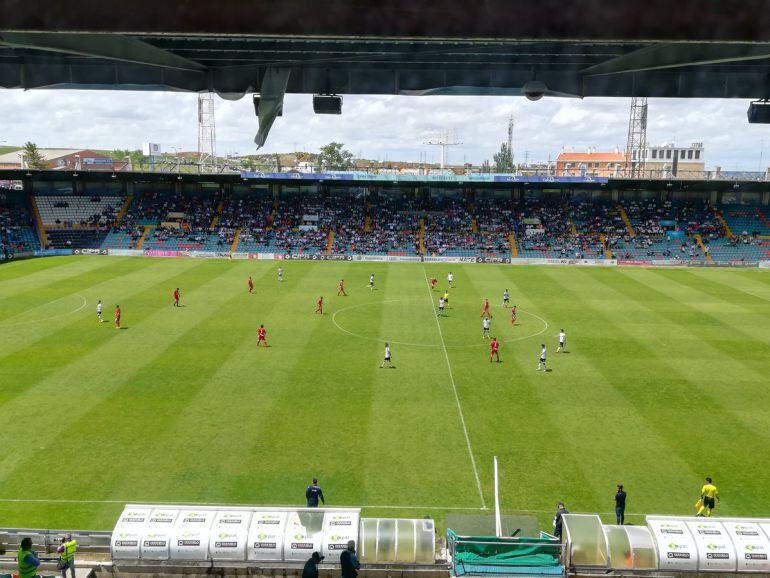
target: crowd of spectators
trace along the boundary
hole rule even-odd
[[[32,251],[35,247],[32,246],[27,235],[22,235],[23,231],[32,228],[34,225],[28,211],[22,206],[10,203],[0,203],[0,254],[6,257],[11,254],[22,252]]]
[[[506,196],[440,197],[405,194],[369,194],[360,188],[341,193],[284,195],[277,199],[266,192],[245,196],[161,194],[148,192],[137,197],[120,223],[111,230],[129,237],[133,248],[142,236],[144,224],[154,226],[149,244],[227,250],[232,246],[238,229],[242,250],[295,253],[333,252],[339,254],[368,254],[419,255],[421,221],[424,225],[423,245],[426,256],[509,255],[511,234],[523,256],[574,258],[639,258],[703,259],[703,254],[693,235],[700,234],[706,252],[712,242],[726,236],[718,213],[708,201],[691,202],[650,199],[616,202],[575,198],[565,195],[525,196],[517,200]],[[0,213],[4,244],[12,242],[7,230],[8,221],[30,220],[21,208],[11,219],[5,206]],[[731,247],[758,243],[752,235],[739,233],[728,242]],[[94,215],[95,221],[115,221],[114,207],[110,214]],[[634,231],[630,231],[621,213],[625,209]]]

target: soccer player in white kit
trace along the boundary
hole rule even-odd
[[[373,290],[374,286],[374,275],[373,272],[370,276],[369,282],[369,286],[368,286],[370,290]]]
[[[487,338],[487,340],[490,336],[490,320],[487,316],[482,319],[482,338]]]
[[[99,300],[96,307],[96,311],[98,320],[100,323],[103,322],[102,315],[102,304],[101,300]]]
[[[509,307],[509,293],[507,289],[505,289],[503,295],[503,307]]]
[[[566,334],[563,329],[561,329],[559,335],[559,345],[556,351],[557,353],[563,351],[561,350],[565,350],[566,338]]]
[[[448,276],[447,277],[448,285],[453,288],[454,286],[453,284],[454,276],[452,272],[449,272]]]
[[[385,346],[384,355],[384,359],[380,366],[380,369],[384,367],[387,362],[389,366],[391,368],[395,367],[392,365],[391,354],[390,348],[388,343],[386,341]]]
[[[277,271],[278,281],[281,282],[283,281],[283,273],[284,271],[282,267],[278,267]]]
[[[542,366],[543,371],[547,371],[546,366],[546,358],[547,350],[545,344],[541,344],[541,349],[538,366],[537,367],[537,371],[539,371]]]
[[[442,296],[439,300],[438,307],[438,315],[441,316],[444,314],[445,302]]]

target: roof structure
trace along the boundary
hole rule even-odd
[[[523,85],[535,79],[546,83],[549,94],[579,97],[612,96],[759,98],[770,95],[770,0],[677,0],[618,1],[614,0],[477,0],[342,2],[331,0],[187,0],[183,2],[133,1],[130,7],[98,0],[61,0],[43,5],[25,0],[4,0],[0,20],[0,88],[113,88],[138,90],[213,91],[230,98],[260,91],[270,68],[288,71],[285,91],[291,93],[384,94],[521,94]]]

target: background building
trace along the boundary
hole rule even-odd
[[[643,172],[644,178],[669,178],[676,177],[692,179],[705,178],[705,152],[702,142],[693,143],[687,148],[678,147],[672,143],[668,143],[658,146],[649,146],[642,150]]]
[[[123,167],[127,161],[117,161],[110,156],[87,149],[51,149],[39,148],[40,157],[45,161],[47,169],[58,170],[79,170],[90,171],[94,170],[109,171],[117,170]],[[22,169],[27,168],[23,158],[23,148],[19,150],[0,155],[0,169]]]
[[[613,177],[621,176],[626,162],[626,154],[618,152],[589,152],[583,153],[563,152],[556,158],[556,176],[580,176]]]

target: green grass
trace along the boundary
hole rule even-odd
[[[686,270],[453,265],[457,288],[451,291],[449,316],[437,324],[425,274],[444,280],[450,267],[438,265],[286,262],[285,283],[276,282],[276,262],[70,257],[15,262],[0,267],[0,514],[3,526],[111,529],[124,502],[303,504],[304,486],[317,475],[331,505],[363,505],[368,516],[432,516],[440,520],[450,507],[476,514],[482,505],[458,408],[462,410],[485,504],[492,506],[492,456],[500,456],[503,509],[534,512],[545,528],[559,499],[574,511],[611,512],[615,483],[627,485],[630,521],[645,513],[690,514],[704,476],[712,475],[723,496],[719,515],[767,515],[763,494],[770,483],[770,275],[757,270]],[[503,340],[501,364],[490,364],[478,317],[484,296],[493,303],[493,333]],[[506,287],[522,312],[514,328],[499,300]],[[549,346],[551,373],[535,372],[541,340]],[[379,369],[384,339],[391,341],[396,369]],[[270,349],[255,349],[255,331],[261,322],[267,326]],[[555,354],[557,332],[562,327],[568,332],[569,354]],[[116,302],[122,306],[124,330],[113,329],[111,316]],[[103,299],[108,323],[96,323],[95,300]],[[180,286],[184,308],[171,308],[171,291]],[[319,294],[326,298],[327,315],[312,314]],[[350,297],[336,297],[336,283],[345,277]],[[377,278],[377,292],[364,288],[372,270]],[[245,289],[249,273],[255,278],[255,295]]]

